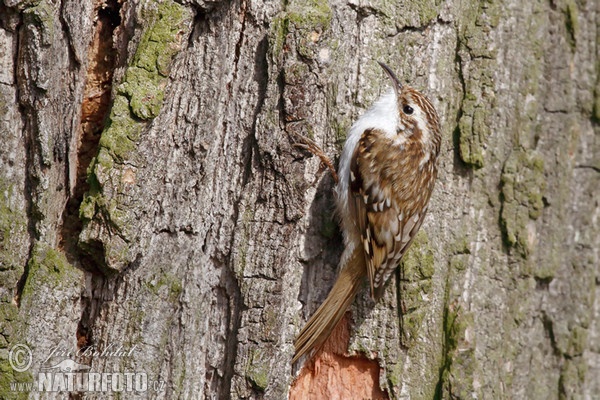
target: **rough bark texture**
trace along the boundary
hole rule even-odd
[[[597,398],[600,390],[600,4],[595,0],[494,1],[346,1],[58,0],[2,0],[0,8],[0,390],[4,398],[38,397],[38,393],[15,392],[10,383],[34,381],[55,347],[70,351],[121,346],[135,351],[128,357],[70,357],[97,372],[145,372],[150,380],[166,382],[153,398],[311,398],[387,397],[392,398]],[[359,294],[347,322],[314,364],[290,366],[294,337],[331,288],[342,247],[333,211],[332,180],[317,158],[293,145],[300,135],[313,138],[335,161],[351,123],[383,92],[388,82],[374,60],[386,61],[404,81],[428,94],[441,116],[444,136],[439,178],[424,226],[381,302],[373,305],[366,289]],[[22,373],[11,368],[8,350],[23,342],[33,350],[33,366]],[[89,392],[83,398],[105,398],[117,394]]]

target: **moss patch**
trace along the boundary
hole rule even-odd
[[[474,372],[477,367],[474,351],[475,346],[474,343],[470,343],[467,337],[467,331],[473,324],[473,316],[463,310],[458,306],[451,304],[444,311],[444,350],[445,358],[441,369],[436,398],[472,398],[474,393],[473,378]]]
[[[8,352],[13,345],[21,342],[23,337],[24,324],[17,307],[12,298],[13,292],[8,288],[13,288],[17,281],[24,271],[25,253],[19,254],[18,248],[28,247],[29,239],[27,232],[27,218],[25,214],[14,201],[15,197],[15,186],[0,179],[0,285],[4,288],[3,295],[0,299],[0,393],[6,394],[11,393],[11,383],[19,383],[32,382],[33,378],[29,372],[18,372],[13,370],[8,361]],[[12,392],[14,399],[28,398],[27,393]]]
[[[264,356],[263,350],[255,349],[251,351],[245,374],[245,375],[249,382],[257,389],[264,392],[268,386],[269,380],[269,373],[270,369],[269,365],[265,363],[264,359],[269,357]]]
[[[8,358],[10,349],[17,344],[22,343],[23,333],[25,326],[23,319],[19,314],[17,306],[10,301],[10,299],[3,298],[0,302],[0,393],[6,395],[10,393],[12,397],[5,398],[24,399],[30,398],[26,392],[13,392],[10,387],[15,383],[22,383],[33,382],[33,377],[30,371],[20,372],[14,370],[11,366]]]
[[[405,310],[402,320],[403,325],[402,330],[403,341],[405,345],[409,345],[419,336],[419,332],[427,312],[426,299],[432,292],[432,279],[434,272],[434,261],[433,250],[430,245],[426,233],[422,230],[418,232],[410,249],[402,260],[400,265],[401,271],[401,296],[402,306]]]
[[[584,385],[587,368],[586,362],[580,359],[571,360],[567,359],[562,366],[559,381],[559,399],[562,400],[574,398],[577,398],[577,394],[582,392],[583,385]]]
[[[172,303],[178,302],[181,295],[183,291],[182,283],[180,278],[170,273],[166,272],[161,274],[157,280],[147,283],[147,287],[149,288],[150,292],[159,297],[163,299],[168,299]],[[159,270],[166,270],[166,268],[162,268],[164,269]]]
[[[39,27],[41,35],[40,38],[41,44],[45,46],[49,46],[53,43],[56,28],[54,23],[56,19],[55,15],[55,11],[52,4],[46,0],[33,1],[23,2],[30,7],[24,9],[23,14],[23,22],[26,24],[31,24]]]
[[[465,163],[475,168],[480,168],[484,166],[484,150],[486,141],[490,134],[490,120],[495,100],[493,74],[496,68],[495,62],[496,50],[490,50],[488,37],[493,29],[497,26],[501,13],[501,8],[496,4],[481,2],[471,4],[465,7],[463,11],[464,17],[459,28],[458,41],[459,48],[458,55],[461,66],[461,76],[464,92],[457,132],[458,136],[459,154]]]
[[[315,43],[318,42],[321,36],[330,26],[333,14],[328,2],[315,0],[295,0],[288,3],[284,11],[274,19],[271,23],[268,35],[270,53],[275,60],[279,60],[282,56],[285,49],[290,49],[293,45],[297,52],[306,58],[314,59],[317,51]],[[294,43],[288,42],[288,33],[295,33],[291,39]]]
[[[20,399],[24,400],[29,398],[29,392],[14,391],[13,386],[16,386],[20,384],[31,383],[35,383],[32,375],[29,371],[21,372],[14,371],[7,358],[3,357],[0,360],[0,393],[2,393],[2,398],[15,400]]]
[[[181,47],[182,35],[189,20],[189,11],[184,7],[174,2],[167,1],[157,3],[157,9],[147,8],[144,17],[145,21],[151,21],[149,27],[144,31],[131,65],[127,70],[122,84],[117,88],[117,92],[127,97],[129,101],[129,105],[134,116],[143,120],[148,120],[157,116],[163,101],[164,91],[172,59],[179,51]]]
[[[16,269],[21,270],[23,269],[19,255],[13,250],[24,245],[20,242],[27,237],[27,221],[25,213],[13,205],[11,200],[15,197],[14,189],[14,185],[0,180],[0,271]],[[6,282],[7,286],[12,283]]]
[[[570,45],[575,51],[576,46],[576,42],[579,29],[578,14],[578,10],[576,2],[573,0],[566,0],[563,12],[565,16],[565,24],[568,35],[567,37]]]
[[[423,1],[403,2],[383,2],[379,11],[387,20],[386,25],[394,26],[396,23],[400,26],[423,27],[427,25],[437,18],[439,11],[441,2],[437,0],[421,0]]]
[[[505,241],[510,248],[515,248],[523,257],[527,257],[533,249],[534,243],[528,232],[528,223],[540,216],[544,206],[543,197],[546,187],[543,158],[532,152],[520,149],[511,153],[504,166],[501,180],[502,184],[501,197],[502,203],[500,220]]]
[[[298,29],[305,29],[317,31],[322,31],[328,28],[331,22],[332,16],[332,11],[328,1],[310,0],[296,0],[288,3],[286,10],[286,14],[288,21]]]
[[[486,111],[481,107],[474,104],[479,104],[465,99],[463,104],[463,115],[459,122],[459,152],[463,161],[468,164],[476,168],[480,168],[484,166],[484,154],[483,150],[485,142],[490,133],[489,125],[486,122]]]
[[[100,146],[108,151],[114,157],[120,160],[124,159],[133,148],[146,121],[153,119],[157,116],[163,101],[165,89],[172,59],[180,51],[184,33],[190,19],[190,13],[188,9],[176,3],[169,1],[160,2],[154,1],[142,10],[143,18],[149,25],[143,32],[131,64],[126,70],[123,80],[117,87],[115,100],[110,115],[108,124],[101,136]]]
[[[53,248],[43,244],[39,243],[34,246],[33,254],[27,266],[27,278],[22,293],[22,304],[25,309],[27,302],[33,302],[40,291],[55,290],[66,287],[69,288],[79,284],[82,276],[82,272],[70,264],[67,260],[64,254]]]
[[[87,180],[91,188],[85,195],[80,208],[80,217],[85,225],[81,238],[82,248],[89,253],[100,252],[92,255],[106,271],[116,266],[130,261],[131,255],[129,249],[132,233],[133,218],[130,211],[132,205],[122,206],[128,199],[122,194],[127,192],[125,184],[121,178],[122,172],[120,165],[131,159],[142,131],[159,112],[162,105],[172,59],[180,50],[192,16],[189,9],[175,2],[154,0],[146,3],[142,9],[140,17],[148,25],[143,29],[137,49],[125,73],[122,81],[116,88],[116,94],[107,124],[100,138],[98,156],[91,162]],[[110,234],[106,239],[97,237],[97,232],[104,232],[108,230]],[[104,226],[104,228],[92,228],[94,224]]]
[[[82,277],[82,272],[71,265],[60,251],[44,244],[39,243],[34,246],[31,257],[27,265],[27,277],[21,295],[21,311],[8,299],[3,299],[0,303],[0,330],[2,341],[0,345],[0,393],[13,395],[5,398],[27,398],[27,392],[15,392],[10,389],[13,382],[17,383],[34,382],[30,371],[18,372],[11,367],[8,357],[8,352],[13,345],[23,342],[24,333],[31,309],[37,307],[41,293],[63,292],[66,288],[71,288],[80,284]]]

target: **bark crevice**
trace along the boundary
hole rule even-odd
[[[73,165],[68,169],[76,175],[67,179],[70,193],[63,215],[60,242],[70,262],[92,271],[101,270],[96,264],[89,252],[82,252],[78,245],[79,237],[83,227],[79,214],[79,210],[85,193],[90,190],[90,183],[88,179],[88,168],[92,160],[98,153],[100,138],[110,111],[113,76],[116,66],[117,53],[113,41],[113,36],[115,31],[121,23],[120,10],[120,3],[116,0],[109,0],[105,2],[97,2],[92,18],[96,21],[95,27],[88,51],[87,67],[80,120],[76,134],[78,138],[73,143],[77,148],[73,149],[74,157],[69,158],[68,163]],[[70,54],[75,54],[71,49]]]

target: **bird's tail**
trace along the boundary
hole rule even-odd
[[[342,267],[340,274],[326,299],[309,320],[299,334],[294,343],[295,349],[295,354],[292,363],[294,363],[301,357],[314,349],[318,350],[324,343],[337,325],[352,302],[366,274],[366,264],[364,254],[361,248],[356,248],[353,252],[345,266]]]

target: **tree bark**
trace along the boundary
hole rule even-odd
[[[445,2],[430,0],[391,2],[289,0],[278,2],[177,0],[3,0],[0,4],[0,356],[0,392],[6,398],[39,398],[39,372],[67,358],[89,367],[85,372],[147,374],[148,387],[125,397],[180,398],[595,398],[600,392],[600,73],[600,4],[592,0]],[[443,132],[440,173],[423,228],[379,303],[371,302],[366,285],[317,360],[292,366],[293,339],[333,286],[343,245],[333,208],[333,179],[318,158],[293,144],[312,138],[336,162],[349,126],[384,92],[388,82],[375,60],[387,62],[403,81],[428,95],[441,117]],[[119,393],[63,390],[40,395],[49,398],[107,398]],[[23,371],[14,368],[15,344],[31,348],[32,365]],[[34,390],[15,390],[14,382],[34,382]]]

